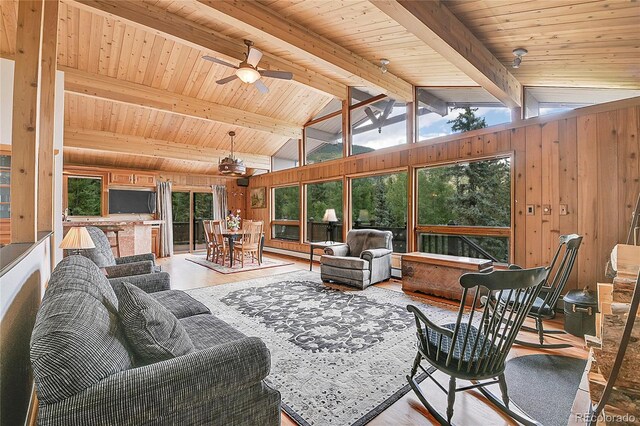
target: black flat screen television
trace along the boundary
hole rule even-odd
[[[111,189],[109,192],[109,214],[154,214],[156,210],[156,192],[152,191],[128,190],[119,190]]]

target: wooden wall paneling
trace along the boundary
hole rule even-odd
[[[479,135],[474,137],[473,137],[471,142],[472,146],[472,157],[476,157],[483,156],[484,154],[484,136],[490,136],[488,135]]]
[[[525,211],[526,235],[526,267],[543,266],[543,260],[541,255],[542,239],[542,217],[541,204],[542,190],[541,186],[542,182],[542,167],[541,126],[535,124],[526,127],[525,131],[526,155],[526,166],[525,171],[526,175],[526,206],[534,206],[534,214],[530,215]]]
[[[577,118],[571,118],[558,121],[559,144],[558,161],[559,170],[558,185],[558,195],[559,203],[567,206],[567,215],[561,215],[558,207],[558,220],[560,235],[578,233],[578,217],[577,213],[578,205],[577,151]],[[567,284],[567,290],[578,288],[578,267],[576,263]]]
[[[37,241],[37,203],[39,126],[41,50],[44,0],[24,1],[19,2],[15,60],[12,133],[11,193],[11,243],[31,243]]]
[[[618,176],[619,171],[618,164],[618,150],[617,111],[597,113],[597,149],[598,167],[597,171],[598,199],[597,206],[598,212],[597,233],[598,237],[597,244],[597,256],[596,261],[598,282],[603,282],[605,278],[605,266],[611,251],[618,241],[619,226],[617,220],[621,206],[616,186],[620,184]]]
[[[640,131],[640,107],[635,108],[619,109],[617,113],[618,144],[618,165],[619,175],[618,196],[620,208],[618,221],[619,225],[618,236],[619,241],[625,242],[629,228],[631,218],[638,196],[640,196],[640,139],[638,135]]]
[[[598,177],[597,118],[595,114],[588,114],[577,118],[577,138],[578,182],[577,186],[578,200],[578,233],[583,236],[581,247],[578,253],[578,286],[592,285],[596,279],[598,270],[597,241],[597,224],[599,219],[598,204]]]
[[[513,189],[512,256],[515,263],[525,266],[548,263],[548,253],[557,247],[557,234],[576,233],[584,236],[576,268],[567,290],[596,282],[611,248],[611,242],[598,243],[602,231],[619,240],[626,227],[617,223],[621,219],[628,220],[623,210],[627,209],[629,191],[636,191],[640,185],[637,159],[638,145],[638,120],[640,112],[640,98],[590,107],[551,117],[541,117],[514,124],[475,131],[465,135],[452,135],[439,139],[440,143],[424,142],[407,147],[402,146],[349,158],[253,177],[250,187],[298,183],[302,185],[311,181],[341,179],[344,174],[378,174],[392,171],[396,162],[394,154],[399,152],[402,166],[407,163],[412,181],[414,168],[440,164],[438,151],[447,158],[444,162],[482,158],[492,155],[513,152]],[[464,150],[477,135],[482,135],[483,141],[494,139],[500,148],[493,154],[484,152],[491,144],[483,144],[483,156]],[[600,192],[605,190],[615,192],[620,207],[614,207],[616,217],[611,217],[602,212],[604,201],[598,201]],[[415,215],[415,194],[410,194],[412,186],[409,190],[408,216],[409,250],[415,250],[415,224],[411,224],[411,215]],[[603,150],[608,149],[615,134],[618,145],[616,162],[619,172],[612,174],[603,171],[612,167],[613,158]],[[267,241],[267,245],[307,253],[307,245],[291,242]],[[526,216],[526,206],[530,203],[536,206],[536,216]],[[551,215],[542,215],[542,205],[548,202],[552,206]],[[567,204],[568,215],[560,215],[559,204]],[[384,155],[388,160],[383,163],[377,159]],[[602,224],[604,220],[615,224]]]
[[[54,158],[54,127],[55,93],[57,58],[58,36],[58,18],[59,0],[50,0],[44,2],[43,32],[41,60],[40,124],[39,130],[38,169],[38,194],[37,231],[52,231],[54,224]]]
[[[549,265],[557,248],[559,233],[559,172],[558,125],[558,121],[552,121],[543,125],[541,131],[541,145],[542,153],[540,170],[542,175],[541,198],[540,214],[541,220],[541,257],[542,265]],[[546,207],[551,210],[545,211]]]
[[[514,238],[512,242],[514,263],[525,267],[527,260],[526,205],[526,196],[527,192],[526,179],[526,128],[522,127],[509,131],[510,135],[511,147],[514,151],[513,171],[514,181],[514,202],[512,203],[515,211],[513,215],[514,219],[512,225]]]

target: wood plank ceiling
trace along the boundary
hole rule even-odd
[[[640,88],[640,43],[638,31],[640,8],[636,2],[612,0],[508,0],[448,0],[446,5],[523,85]],[[270,92],[263,96],[254,88],[237,81],[221,86],[214,81],[231,74],[231,69],[200,59],[211,52],[188,43],[181,43],[161,33],[94,10],[70,0],[63,0],[60,6],[58,63],[60,69],[107,77],[245,111],[300,127],[334,97],[300,83],[265,79]],[[261,5],[372,63],[384,57],[390,59],[389,73],[416,86],[478,86],[475,82],[417,37],[366,0],[260,0]],[[236,151],[265,156],[273,155],[290,137],[286,135],[262,131],[136,104],[110,100],[88,93],[66,92],[65,99],[65,131],[78,135],[87,132],[171,142],[203,150],[225,150],[229,148],[228,130],[237,130]],[[341,84],[353,84],[353,79],[346,78],[320,62],[271,45],[259,36],[218,22],[206,5],[196,1],[144,0],[145,6],[182,18],[234,40],[252,39],[261,50],[310,72],[319,73]],[[116,167],[142,168],[193,173],[215,173],[216,165],[201,161],[180,160],[69,147],[65,149],[65,162],[79,164],[95,164]],[[10,57],[15,52],[17,1],[3,0],[0,41],[0,54]],[[510,67],[514,47],[526,47],[530,52],[516,71]]]

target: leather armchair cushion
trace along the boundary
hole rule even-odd
[[[362,259],[353,257],[339,256],[335,256],[323,255],[321,258],[321,264],[336,267],[347,269],[365,270],[369,270],[369,261]]]

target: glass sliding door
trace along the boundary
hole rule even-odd
[[[172,201],[173,239],[173,244],[174,252],[188,252],[190,247],[190,221],[191,201],[190,192],[174,192],[171,193]]]
[[[209,220],[213,219],[213,193],[207,193],[193,192],[193,209],[192,213],[193,223],[193,239],[192,237],[193,245],[193,250],[202,250],[206,249],[206,242],[204,233],[203,220]]]

